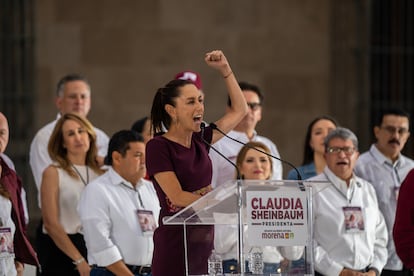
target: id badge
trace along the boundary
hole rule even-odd
[[[348,233],[359,233],[364,231],[365,229],[364,223],[364,219],[361,207],[352,206],[342,207],[344,214],[344,218],[345,232]]]
[[[13,235],[12,237],[11,228],[9,227],[0,227],[0,259],[5,258],[10,258],[10,257],[14,258]]]
[[[142,233],[146,236],[152,236],[157,226],[156,227],[156,222],[152,211],[150,210],[144,210],[140,209],[142,210],[137,210],[137,214],[139,223],[141,227]]]

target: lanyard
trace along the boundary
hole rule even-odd
[[[85,180],[79,171],[75,166],[75,165],[72,164],[72,167],[77,174],[78,175],[85,186],[89,183],[89,170],[88,166],[84,166],[86,167],[86,182]]]
[[[123,182],[121,182],[121,185],[131,190],[132,190],[137,193],[137,197],[142,208],[145,210],[145,209],[142,199],[140,195],[139,190],[137,190],[129,186]]]

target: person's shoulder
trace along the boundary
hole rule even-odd
[[[367,189],[375,194],[375,189],[372,183],[367,180],[356,175],[354,175],[354,177],[358,187],[362,187],[366,189]]]
[[[316,181],[314,182],[319,181],[323,180],[326,181],[327,181],[327,178],[325,174],[323,173],[321,173],[316,175],[312,177],[311,177],[308,179],[306,180],[311,182]]]
[[[414,188],[414,169],[411,169],[408,173],[400,187],[400,192],[405,191],[405,192],[409,192],[410,195],[412,190],[413,192]]]
[[[256,139],[257,141],[261,141],[262,142],[271,144],[275,145],[275,144],[270,138],[257,134]]]
[[[13,162],[10,157],[9,157],[4,153],[0,153],[0,156],[10,169],[15,170],[15,166]]]
[[[109,171],[110,170],[106,171],[102,174],[97,177],[88,184],[87,186],[91,186],[92,188],[96,188],[98,186],[102,186],[106,185],[109,181]]]
[[[370,151],[369,150],[365,150],[367,151],[360,152],[360,154],[359,158],[363,157],[366,158],[368,156],[370,156]]]
[[[42,182],[49,184],[49,183],[54,184],[58,183],[61,168],[54,164],[51,164],[45,168],[42,174]],[[42,184],[41,186],[43,186]]]
[[[109,139],[108,135],[102,130],[101,129],[94,126],[94,130],[97,135],[98,136],[105,137]]]
[[[258,135],[257,134],[255,141],[264,143],[264,144],[268,147],[273,151],[277,151],[277,147],[275,143],[270,139],[264,136]]]
[[[405,162],[409,165],[412,165],[414,168],[414,160],[408,157],[409,156],[401,155],[401,157],[404,161]]]
[[[306,179],[307,184],[311,186],[312,188],[312,195],[314,196],[318,196],[318,195],[322,196],[324,191],[327,191],[327,187],[328,188],[332,186],[331,184],[324,173],[321,173],[317,175]]]
[[[156,193],[155,190],[153,183],[149,180],[142,178],[141,181],[142,181],[142,185],[144,186],[152,192]]]
[[[374,167],[377,162],[376,160],[370,152],[369,149],[368,151],[362,152],[358,158],[356,162],[355,169],[358,170],[367,167]]]
[[[96,178],[86,185],[84,191],[88,191],[88,193],[101,194],[107,189],[108,189],[107,184],[108,186],[108,174],[109,172],[108,171],[104,173]]]
[[[412,169],[408,172],[408,173],[406,177],[406,179],[411,179],[409,180],[413,179],[414,181],[414,168]]]
[[[56,173],[56,175],[61,168],[60,166],[55,163],[53,163],[49,165],[44,169],[43,174],[43,175],[47,174]]]
[[[368,159],[372,159],[372,155],[370,154],[369,150],[367,151],[361,152],[359,158],[358,156],[358,160],[366,161]]]
[[[313,162],[308,164],[296,167],[300,174],[303,179],[304,180],[314,176],[316,176],[315,167]],[[295,169],[291,169],[288,174],[288,177],[286,177],[290,180],[296,180],[298,179],[297,172]]]
[[[36,143],[43,141],[41,140],[49,139],[57,120],[53,120],[39,129],[36,133],[33,139],[32,144],[38,142]]]
[[[167,145],[169,140],[165,138],[161,135],[157,135],[159,136],[155,136],[147,142],[146,147],[156,147],[163,146]]]

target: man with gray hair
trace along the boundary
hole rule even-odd
[[[375,191],[370,183],[354,175],[353,170],[357,159],[359,155],[357,138],[353,132],[345,128],[337,128],[329,133],[325,140],[325,157],[327,166],[321,174],[309,179],[309,181],[322,182],[314,184],[313,205],[314,244],[315,275],[379,275],[387,260],[387,230],[384,219],[379,209]]]
[[[77,74],[70,74],[63,77],[57,84],[56,97],[56,106],[59,111],[56,119],[39,130],[32,141],[30,148],[30,166],[39,192],[42,178],[42,174],[45,168],[52,163],[47,148],[50,137],[56,123],[60,116],[67,113],[75,113],[83,117],[87,117],[91,106],[91,91],[89,82],[84,76]],[[103,164],[103,158],[106,154],[109,140],[109,137],[101,130],[97,128],[94,128],[97,136],[98,154],[98,163]],[[39,208],[40,206],[40,199],[39,201]]]

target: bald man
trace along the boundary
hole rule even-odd
[[[26,233],[27,231],[26,218],[24,204],[25,200],[22,200],[23,186],[20,179],[14,170],[10,168],[4,160],[2,155],[0,155],[0,184],[8,191],[12,205],[12,220],[16,227],[14,238],[14,248],[16,269],[20,276],[24,268],[23,263],[31,264],[38,266],[38,262],[35,251],[30,243]],[[4,114],[0,112],[0,154],[3,154],[7,147],[9,139],[9,128],[7,119]]]

